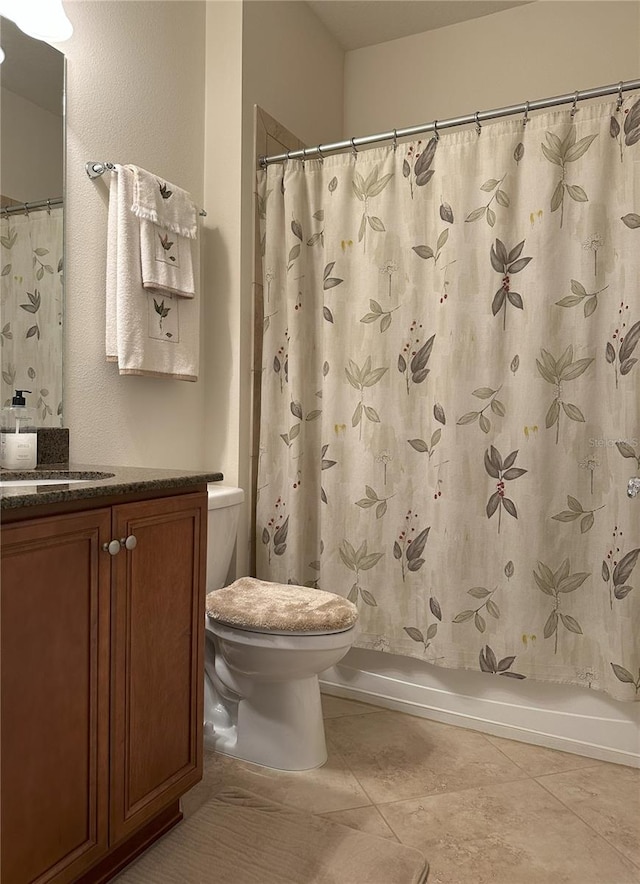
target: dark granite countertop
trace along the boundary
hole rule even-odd
[[[35,470],[23,472],[0,470],[0,509],[6,509],[110,496],[184,487],[223,480],[223,473],[216,472],[156,469],[152,468],[65,464],[49,464]],[[64,478],[71,480],[83,479],[63,484],[43,484],[49,479]],[[9,485],[3,482],[27,479],[29,484]]]

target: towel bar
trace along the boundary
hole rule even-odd
[[[95,179],[103,175],[107,171],[115,171],[116,169],[115,164],[108,162],[89,161],[85,165],[85,169],[87,174],[90,179]],[[208,213],[204,210],[199,211],[199,216],[206,217]]]

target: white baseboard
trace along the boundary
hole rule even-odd
[[[477,730],[488,734],[529,743],[609,762],[640,767],[640,704],[622,703],[602,694],[578,687],[518,681],[515,689],[507,679],[489,679],[482,673],[444,669],[412,659],[354,647],[339,665],[320,674],[320,684],[323,692],[344,698],[357,700],[445,723]]]

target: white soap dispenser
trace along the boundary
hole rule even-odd
[[[23,393],[32,391],[16,390],[10,407],[2,408],[2,423],[0,437],[0,466],[5,469],[16,470],[30,470],[35,469],[37,462],[37,440],[36,423],[37,413],[35,408],[27,407]]]

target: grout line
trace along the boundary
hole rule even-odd
[[[404,844],[400,837],[394,829],[390,822],[385,818],[377,804],[374,804],[376,811],[387,827],[389,828],[397,842],[401,844]],[[407,846],[412,846],[410,845],[404,845]]]
[[[640,868],[640,866],[619,850],[608,838],[608,837],[598,830],[586,820],[582,817],[569,805],[559,797],[552,792],[545,784],[540,782],[538,778],[534,778],[535,782],[539,785],[551,796],[556,800],[571,813],[606,843],[624,860],[630,863],[635,868]],[[553,773],[545,776],[555,776]]]
[[[538,777],[543,776],[552,776],[558,773],[565,773],[576,772],[580,770],[584,770],[604,764],[608,764],[608,762],[598,762],[595,764],[586,764],[573,768],[568,768],[564,770],[535,775],[530,773],[523,764],[510,757],[505,751],[495,744],[488,738],[491,735],[482,734],[490,745],[501,753],[508,760],[513,764],[526,773],[527,777],[534,780]],[[533,744],[526,744],[522,743],[521,745],[526,745],[531,746],[535,749],[542,749],[546,751],[559,752],[563,752],[560,750],[548,749],[548,747],[540,747]],[[586,756],[575,756],[578,758],[586,758]],[[597,761],[593,759],[587,759],[590,761]]]
[[[361,717],[365,715],[371,715],[380,714],[379,710],[376,710],[372,712],[367,711],[365,712],[353,712],[341,713],[334,715],[330,715],[323,717],[323,721],[331,721],[339,719],[354,717]]]
[[[526,774],[527,778],[532,779],[534,778],[528,773],[524,767],[512,758],[498,746],[494,744],[488,739],[488,735],[478,732],[484,738],[487,743],[503,755],[503,757],[513,764],[521,770]]]
[[[375,806],[383,806],[410,801],[418,801],[461,793],[481,789],[485,789],[521,783],[526,779],[534,779],[529,777],[519,777],[515,779],[503,780],[498,782],[494,781],[466,786],[458,788],[393,799],[391,800],[378,802]]]
[[[377,806],[371,797],[369,793],[351,766],[346,756],[336,747],[334,742],[331,741],[333,747],[342,760],[345,766],[354,778],[361,789],[369,801],[370,805]]]

